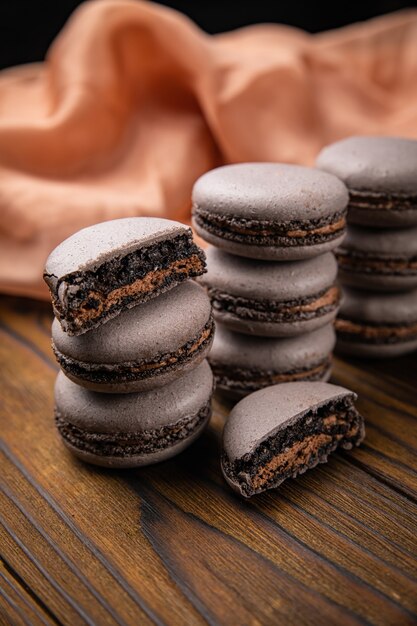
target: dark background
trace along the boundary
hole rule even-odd
[[[334,28],[406,7],[417,6],[417,1],[408,2],[403,0],[347,1],[324,2],[309,0],[287,0],[283,1],[261,0],[245,2],[245,0],[168,0],[159,3],[173,7],[188,15],[202,28],[208,32],[213,33],[229,30],[250,24],[262,22],[274,22],[292,25],[313,32]],[[60,30],[73,10],[82,2],[75,0],[0,0],[0,68],[23,63],[42,60],[51,42]]]

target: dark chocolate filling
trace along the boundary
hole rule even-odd
[[[361,253],[357,251],[339,249],[336,253],[336,255],[340,268],[345,271],[373,275],[400,276],[412,276],[417,275],[417,257],[412,257],[407,259],[399,257],[384,258],[371,254]]]
[[[208,357],[215,377],[216,384],[220,387],[235,391],[250,392],[282,382],[322,380],[331,366],[331,357],[329,356],[321,361],[307,367],[300,368],[279,372],[269,369],[264,370],[247,368],[236,368],[214,362]]]
[[[181,365],[194,359],[211,344],[214,334],[214,322],[211,316],[209,321],[197,335],[174,352],[160,355],[156,359],[137,361],[133,361],[111,364],[102,364],[79,361],[65,355],[57,349],[52,341],[52,347],[58,361],[63,370],[77,378],[99,384],[112,384],[129,382],[152,378],[177,368]],[[199,346],[195,348],[199,341]]]
[[[171,425],[145,431],[127,433],[123,432],[105,433],[89,432],[72,424],[63,418],[59,411],[55,408],[55,419],[58,430],[63,439],[76,448],[95,455],[109,457],[128,457],[136,455],[147,454],[166,449],[187,438],[210,417],[211,405],[209,401],[197,414],[191,417],[186,417]]]
[[[238,485],[243,495],[248,497],[260,492],[277,486],[290,477],[294,477],[319,463],[326,461],[329,454],[337,448],[350,449],[361,442],[365,436],[363,419],[354,407],[352,398],[348,396],[307,412],[298,418],[295,423],[283,428],[265,440],[253,451],[234,461],[230,461],[225,453],[222,458],[222,466],[227,477],[234,483]]]
[[[198,276],[205,272],[205,256],[201,249],[193,243],[191,234],[183,234],[172,239],[164,240],[146,247],[142,247],[123,256],[116,256],[105,262],[94,270],[81,271],[66,275],[58,281],[52,295],[55,314],[60,320],[64,320],[69,331],[76,332],[81,329],[86,330],[97,325],[97,321],[110,317],[133,302],[144,302],[189,278]],[[136,289],[112,300],[112,295],[116,290],[125,288],[143,279],[144,281],[154,272],[159,274],[156,280],[151,280],[145,289]],[[195,256],[195,264],[189,268],[181,265],[181,261],[189,260]],[[159,275],[164,272],[163,278]]]
[[[306,221],[294,220],[287,222],[275,222],[271,220],[257,220],[214,214],[195,206],[193,206],[193,216],[198,226],[207,231],[221,238],[239,243],[263,246],[280,246],[284,247],[314,245],[332,240],[340,236],[345,229],[345,219],[346,211],[342,211],[326,217]],[[340,228],[322,233],[307,232],[322,228],[329,227],[342,220]],[[305,236],[290,234],[298,231],[306,231]]]
[[[364,322],[346,318],[340,316],[336,320],[335,325],[338,336],[342,341],[366,343],[374,345],[380,345],[395,344],[412,340],[417,339],[417,320],[410,324],[396,324]]]
[[[208,291],[214,310],[229,313],[234,315],[239,319],[263,322],[281,323],[313,319],[321,316],[333,311],[338,307],[340,299],[340,292],[335,302],[326,305],[313,310],[303,310],[302,307],[310,304],[318,300],[328,292],[328,288],[312,296],[282,302],[271,300],[253,300],[227,293],[225,293],[213,288],[209,288]]]
[[[353,189],[349,189],[349,194],[350,198],[348,208],[355,208],[364,209],[402,211],[417,210],[417,195],[412,195],[398,194],[386,192],[382,193],[374,193],[367,191]]]

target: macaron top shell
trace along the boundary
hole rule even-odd
[[[337,274],[337,263],[332,253],[326,253],[312,259],[293,262],[275,262],[261,261],[234,256],[211,246],[206,250],[207,264],[207,273],[199,278],[199,283],[205,286],[214,288],[221,292],[229,293],[252,300],[269,300],[286,301],[310,296],[319,293],[327,288],[335,282]]]
[[[270,369],[279,372],[287,372],[321,362],[332,352],[335,344],[335,333],[332,325],[328,324],[320,329],[295,337],[278,339],[245,335],[231,331],[218,324],[212,349],[209,358],[212,363],[223,363],[232,368],[243,368],[264,371]]]
[[[361,191],[387,192],[413,195],[417,194],[417,140],[389,137],[357,136],[359,137],[349,137],[324,148],[320,153],[316,162],[317,167],[338,177],[346,184],[349,189]]]
[[[135,250],[158,242],[162,240],[171,239],[182,234],[191,234],[191,229],[178,222],[160,218],[133,217],[107,221],[82,229],[65,240],[54,249],[46,261],[45,272],[47,283],[52,282],[46,277],[51,276],[58,278],[76,271],[94,270],[107,260],[116,256],[124,256]]]
[[[397,229],[391,229],[387,232],[386,230],[369,228],[357,226],[352,224],[348,227],[346,236],[340,248],[341,251],[345,250],[349,250],[363,253],[380,258],[403,258],[407,259],[411,256],[417,256],[417,227],[413,227]]]
[[[335,402],[343,398],[349,397],[356,400],[356,394],[342,387],[327,383],[319,382],[293,382],[276,385],[254,392],[242,400],[233,408],[225,425],[223,435],[223,446],[228,458],[231,462],[250,454],[259,446],[261,442],[275,434],[284,427],[290,426],[303,415],[324,405]]]
[[[56,348],[63,354],[74,359],[89,363],[117,363],[146,360],[158,355],[175,351],[192,339],[202,330],[210,318],[211,312],[210,301],[204,289],[192,281],[188,281],[139,306],[129,309],[91,332],[78,336],[70,336],[62,330],[60,323],[55,318],[52,325],[52,337]]]
[[[209,402],[213,387],[213,376],[207,361],[203,361],[198,367],[188,372],[170,384],[147,392],[127,394],[102,394],[87,390],[70,381],[61,371],[58,375],[55,386],[55,402],[61,418],[84,430],[97,433],[132,432],[143,432],[174,424],[186,417],[193,417]]]
[[[319,170],[297,165],[265,163],[245,163],[222,166],[208,172],[198,179],[194,186],[192,197],[194,207],[215,214],[249,219],[279,222],[287,222],[301,220],[311,220],[330,216],[345,209],[348,201],[348,194],[344,184],[335,177]]]
[[[376,324],[410,324],[417,321],[417,289],[396,293],[388,293],[370,292],[364,297],[363,292],[347,288],[343,289],[344,296],[341,308],[339,314],[340,318],[344,318]]]

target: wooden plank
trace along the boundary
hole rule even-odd
[[[359,407],[367,419],[367,439],[363,447],[351,453],[335,454],[329,463],[248,502],[240,500],[224,483],[219,466],[221,428],[231,405],[217,397],[211,427],[193,447],[172,461],[146,468],[124,472],[92,468],[77,461],[64,449],[54,429],[52,390],[57,369],[50,347],[50,308],[44,304],[4,298],[0,310],[0,363],[1,402],[3,499],[0,508],[4,522],[2,552],[7,568],[0,571],[7,579],[2,588],[8,599],[0,598],[2,612],[17,623],[36,622],[33,611],[37,610],[47,623],[82,624],[332,624],[412,624],[417,622],[416,471],[417,434],[415,393],[409,374],[402,375],[402,358],[395,367],[338,362],[333,380],[359,391]],[[403,366],[410,369],[408,357]]]

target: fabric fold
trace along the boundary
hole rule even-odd
[[[0,291],[37,297],[47,297],[41,273],[47,255],[63,239],[82,227],[104,220],[133,215],[154,215],[189,221],[191,188],[196,178],[209,169],[223,163],[249,161],[277,161],[311,164],[322,145],[352,134],[380,134],[417,137],[417,10],[408,10],[335,31],[313,35],[281,25],[258,25],[215,36],[206,35],[184,16],[160,5],[133,0],[97,0],[81,5],[52,45],[44,63],[9,69],[0,74]]]

